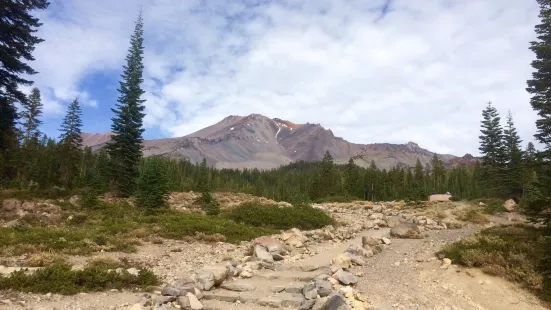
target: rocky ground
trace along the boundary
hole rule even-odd
[[[167,239],[161,244],[149,243],[140,247],[138,253],[100,253],[91,256],[70,258],[73,263],[78,266],[98,257],[125,258],[149,267],[162,278],[164,284],[151,293],[124,291],[115,291],[64,296],[53,294],[44,295],[0,292],[0,309],[183,309],[271,309],[276,308],[299,309],[374,309],[383,310],[418,309],[545,309],[536,298],[512,283],[486,275],[474,269],[467,269],[451,265],[449,260],[437,258],[434,253],[446,243],[456,241],[479,230],[484,226],[459,221],[456,215],[469,206],[458,203],[432,203],[421,207],[399,203],[380,203],[359,202],[348,204],[327,204],[314,206],[325,210],[337,219],[338,225],[311,231],[289,230],[278,235],[262,237],[237,245],[222,243],[189,243]],[[512,212],[505,215],[494,217],[485,226],[518,222],[524,219]]]

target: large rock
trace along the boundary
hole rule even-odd
[[[332,259],[332,264],[346,269],[350,268],[352,261],[349,255],[345,254],[346,253],[342,253]]]
[[[419,238],[421,232],[419,228],[416,224],[408,223],[401,223],[391,228],[390,232],[391,236],[399,238]]]
[[[218,266],[207,266],[203,267],[203,271],[212,272],[214,277],[214,283],[215,285],[219,285],[226,280],[227,276],[228,276],[229,272],[228,268],[225,266],[216,265]]]
[[[506,211],[511,212],[515,211],[516,203],[513,199],[509,199],[504,202],[504,205],[503,205]]]
[[[2,204],[4,212],[5,211],[14,211],[21,208],[21,201],[17,199],[4,199]]]
[[[260,245],[256,245],[254,248],[254,256],[260,260],[263,261],[273,263],[274,261],[273,257],[267,250],[264,246]]]
[[[331,296],[330,296],[322,309],[325,310],[350,310],[351,308],[347,305],[345,297],[340,294],[335,294]]]
[[[273,254],[275,253],[280,254],[282,249],[282,245],[280,241],[274,238],[266,236],[262,236],[253,240],[252,243],[253,247],[257,246],[255,245],[260,245],[264,247],[269,252]]]
[[[297,228],[293,228],[281,234],[281,236],[282,240],[287,244],[293,247],[299,248],[303,246],[304,242],[305,242],[309,239]]]
[[[207,291],[213,288],[215,284],[215,280],[214,273],[211,271],[202,271],[197,274],[197,284],[199,285],[199,289]]]
[[[362,244],[365,245],[373,246],[377,245],[381,243],[381,239],[370,236],[363,236],[362,239]]]
[[[316,285],[317,284],[312,283],[305,285],[302,289],[302,293],[306,299],[310,300],[316,298],[318,294],[318,291]]]
[[[315,284],[317,289],[317,293],[322,297],[329,296],[332,292],[333,289],[332,284],[330,281],[324,280],[319,280],[315,282]]]
[[[200,310],[204,308],[203,307],[202,303],[198,300],[196,296],[191,293],[188,293],[184,296],[182,296],[178,298],[178,303],[182,309]]]
[[[399,216],[391,216],[386,219],[387,225],[387,226],[391,228],[404,222],[402,218]]]
[[[355,276],[351,273],[346,271],[340,270],[333,275],[333,278],[337,280],[341,283],[345,285],[349,285],[356,284],[358,281],[357,277]]]

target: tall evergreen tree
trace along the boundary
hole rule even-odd
[[[24,187],[28,186],[27,180],[34,184],[38,178],[39,168],[40,165],[44,164],[41,160],[39,151],[40,135],[41,135],[39,127],[42,122],[39,118],[42,113],[43,104],[41,102],[40,92],[37,88],[33,88],[29,96],[27,101],[21,102],[22,110],[19,116],[21,120],[22,130],[22,146],[17,157],[18,175],[19,183]]]
[[[18,145],[17,140],[17,131],[16,126],[18,117],[15,102],[26,102],[28,97],[19,89],[19,85],[32,86],[32,82],[24,77],[38,73],[25,62],[34,60],[32,55],[35,45],[44,41],[33,34],[41,25],[38,18],[33,17],[29,12],[39,9],[46,9],[49,4],[46,0],[30,0],[26,1],[14,0],[3,0],[0,6],[0,62],[3,66],[0,66],[0,186],[5,179],[11,179],[15,174],[14,156]]]
[[[144,92],[141,87],[143,80],[143,22],[141,12],[130,40],[130,46],[126,60],[127,64],[124,67],[124,71],[121,77],[118,102],[115,109],[112,109],[116,116],[112,118],[112,131],[114,135],[109,143],[107,147],[111,160],[111,177],[115,192],[124,197],[132,195],[136,188],[136,183],[139,172],[139,165],[142,155],[142,141],[144,109],[144,104],[145,100],[140,99]]]
[[[27,101],[21,102],[22,110],[19,116],[22,122],[24,133],[24,138],[26,142],[33,140],[38,142],[40,134],[39,127],[42,123],[42,122],[39,118],[42,113],[43,103],[42,105],[41,99],[40,92],[38,88],[33,88],[29,96]]]
[[[535,71],[532,74],[532,79],[527,81],[527,91],[531,94],[531,98],[530,102],[532,107],[537,113],[539,117],[536,121],[537,133],[533,136],[543,145],[544,149],[539,153],[539,172],[537,176],[538,186],[540,197],[531,203],[532,210],[536,213],[551,206],[551,98],[549,95],[551,91],[551,55],[549,51],[551,48],[551,0],[537,0],[540,7],[540,24],[535,26],[535,31],[537,35],[537,39],[531,43],[531,51],[535,53],[536,59],[532,61],[531,65]]]
[[[351,196],[356,197],[360,195],[361,189],[360,177],[359,172],[359,167],[355,164],[353,159],[350,158],[346,167],[345,178],[345,190],[346,194]]]
[[[68,107],[68,109],[60,128],[61,133],[60,138],[60,166],[61,184],[66,187],[70,187],[74,186],[80,175],[81,150],[83,141],[81,136],[82,132],[81,108],[78,99],[74,99]]]
[[[333,157],[327,150],[322,159],[321,163],[320,186],[319,190],[321,191],[320,196],[321,197],[325,196],[329,196],[335,194],[336,185],[335,180],[334,168]]]
[[[425,184],[424,179],[424,175],[423,166],[418,158],[415,165],[413,175],[413,198],[418,199],[426,199],[425,196],[426,195],[424,186]]]
[[[484,119],[481,123],[481,132],[483,134],[479,136],[480,142],[479,150],[481,151],[483,164],[494,166],[502,166],[506,160],[505,152],[506,152],[505,146],[503,143],[503,130],[500,123],[500,117],[495,107],[493,107],[490,101],[482,113]]]
[[[507,160],[506,147],[504,143],[504,137],[503,130],[500,123],[500,117],[495,107],[489,102],[487,106],[482,112],[483,118],[481,125],[480,145],[479,149],[482,156],[482,172],[484,177],[485,183],[483,187],[486,191],[486,196],[502,196],[506,193],[504,187],[505,165]]]
[[[507,116],[506,125],[504,131],[504,144],[506,151],[507,168],[506,173],[505,181],[509,194],[513,194],[514,196],[519,197],[522,195],[522,187],[523,169],[521,145],[522,140],[520,138],[515,128],[511,112],[509,112]]]

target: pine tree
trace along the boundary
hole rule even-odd
[[[413,175],[413,195],[415,199],[425,199],[425,195],[426,195],[424,187],[424,175],[423,166],[418,158],[415,165]]]
[[[141,172],[137,188],[137,202],[140,207],[150,210],[166,206],[169,191],[168,190],[168,182],[166,174],[166,169],[161,158],[151,158],[146,160],[142,172]]]
[[[506,147],[504,144],[504,137],[503,130],[500,124],[500,116],[495,108],[490,101],[482,113],[484,119],[481,123],[481,131],[482,135],[479,136],[480,141],[480,145],[479,149],[482,156],[482,170],[486,183],[484,187],[487,191],[486,195],[499,197],[504,195],[504,187],[505,165],[507,160]]]
[[[209,179],[209,172],[206,160],[204,157],[199,167],[199,171],[197,186],[198,189],[201,193],[210,192]]]
[[[544,146],[544,150],[538,155],[541,159],[539,170],[534,186],[529,191],[532,197],[528,203],[528,210],[533,212],[536,217],[543,217],[549,228],[551,225],[551,216],[547,215],[542,215],[541,211],[551,207],[551,99],[549,95],[551,92],[551,55],[549,51],[551,48],[551,0],[537,0],[540,7],[540,16],[541,23],[535,26],[535,31],[537,35],[537,40],[532,42],[530,49],[535,53],[536,58],[531,64],[534,69],[531,79],[527,81],[527,90],[532,96],[530,102],[532,107],[537,113],[539,117],[536,121],[537,133],[533,136]],[[541,268],[544,272],[543,292],[551,292],[551,279],[548,275],[551,270],[551,246],[549,230],[547,228],[545,254],[542,263],[540,264]]]
[[[82,142],[82,122],[81,118],[82,112],[78,99],[76,97],[68,107],[68,109],[60,128],[61,133],[60,137],[60,164],[61,184],[65,187],[72,187],[80,175],[80,166]]]
[[[335,194],[335,179],[333,158],[327,150],[322,159],[321,165],[320,182],[320,197],[326,196],[330,196]]]
[[[21,102],[22,110],[19,116],[22,122],[22,146],[19,152],[18,160],[18,177],[20,184],[27,188],[27,182],[29,181],[33,184],[39,178],[38,173],[39,167],[42,163],[39,154],[39,145],[41,133],[40,132],[39,127],[42,122],[39,118],[42,113],[43,104],[41,102],[40,92],[37,88],[33,88],[26,102]]]
[[[520,197],[523,191],[522,186],[523,171],[522,162],[521,140],[515,128],[511,112],[508,112],[506,126],[504,130],[504,145],[506,149],[506,158],[507,162],[505,182],[509,193],[516,197]]]
[[[127,63],[121,76],[120,86],[119,90],[120,94],[116,108],[111,110],[115,113],[111,129],[114,134],[107,147],[111,160],[111,177],[115,192],[124,197],[128,197],[134,193],[136,186],[136,180],[139,174],[139,165],[142,155],[142,141],[144,109],[144,104],[145,100],[139,99],[144,93],[140,85],[143,81],[143,22],[141,12],[130,40],[130,47],[126,59]]]
[[[39,9],[46,9],[49,4],[46,0],[32,0],[28,1],[12,0],[3,0],[0,6],[0,49],[0,86],[0,185],[7,179],[13,178],[15,174],[14,158],[18,147],[16,126],[18,117],[15,102],[18,101],[22,103],[27,101],[27,96],[17,87],[21,85],[30,86],[33,82],[24,77],[38,73],[25,62],[34,60],[32,53],[36,45],[44,40],[33,35],[41,25],[38,18],[33,17],[29,12]]]
[[[18,117],[22,120],[22,124],[24,129],[24,135],[25,143],[32,140],[37,144],[39,139],[40,134],[39,127],[42,123],[42,122],[39,118],[42,113],[43,103],[42,105],[41,99],[40,92],[38,88],[33,88],[29,96],[27,101],[21,102],[21,105],[23,110]]]
[[[530,43],[531,45],[530,50],[535,53],[536,58],[531,64],[534,69],[531,79],[527,81],[527,90],[532,96],[530,102],[532,107],[537,113],[539,117],[536,121],[537,132],[534,136],[545,148],[538,154],[539,160],[539,171],[537,177],[537,185],[540,196],[531,203],[531,209],[536,213],[551,206],[551,98],[548,97],[551,90],[551,55],[549,51],[551,47],[551,1],[547,0],[537,0],[540,7],[540,16],[541,23],[535,26],[535,31],[537,35],[537,40]]]
[[[361,186],[359,172],[359,167],[354,163],[354,159],[350,158],[346,167],[345,178],[345,190],[346,194],[350,196],[357,197],[357,196],[361,190]]]

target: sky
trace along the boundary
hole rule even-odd
[[[539,22],[537,1],[469,0],[315,0],[231,0],[52,0],[48,10],[36,12],[43,24],[37,34],[45,40],[36,47],[32,67],[40,72],[32,78],[42,93],[44,106],[43,132],[55,137],[69,102],[78,97],[83,106],[84,132],[105,132],[110,130],[113,106],[118,96],[117,88],[135,21],[142,7],[145,32],[144,82],[146,114],[144,121],[146,139],[183,136],[215,123],[230,115],[245,115],[256,113],[300,123],[318,123],[353,143],[405,143],[412,141],[434,152],[461,155],[468,153],[478,155],[481,112],[490,100],[498,110],[504,123],[507,112],[511,112],[524,144],[533,140],[537,115],[531,108],[525,87],[533,71],[530,64],[535,55],[528,49],[529,42],[535,39],[534,26]]]

